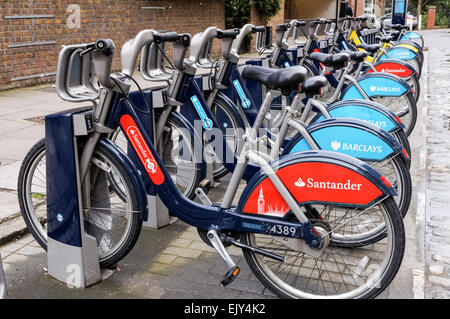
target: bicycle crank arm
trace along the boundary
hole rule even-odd
[[[216,230],[213,229],[208,231],[207,236],[210,241],[212,245],[216,250],[220,256],[226,263],[229,269],[221,281],[222,285],[226,286],[232,282],[233,282],[240,272],[240,268],[236,265],[226,250]]]
[[[224,239],[225,242],[229,243],[241,248],[247,249],[259,254],[278,261],[284,263],[285,261],[285,257],[266,251],[259,248],[247,245],[235,240],[234,238],[226,236]]]

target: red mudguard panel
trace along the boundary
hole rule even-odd
[[[403,65],[396,63],[391,62],[387,62],[385,63],[381,63],[377,65],[374,66],[377,72],[383,72],[393,74],[403,78],[408,77],[413,73],[409,68]],[[372,69],[371,69],[366,73],[373,73]]]
[[[347,168],[333,164],[316,162],[306,162],[287,166],[282,168],[277,172],[277,176],[281,179],[295,199],[300,203],[314,201],[327,202],[356,205],[367,205],[378,197],[383,194],[374,184],[364,177],[357,173]],[[265,178],[253,191],[244,205],[243,212],[248,213],[270,215],[281,217],[290,210],[290,208],[273,185],[269,178]]]
[[[164,181],[164,176],[155,159],[149,147],[145,141],[134,120],[131,116],[127,115],[123,115],[120,120],[121,125],[124,131],[141,161],[153,183],[156,185],[161,185]]]

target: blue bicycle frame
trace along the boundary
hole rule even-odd
[[[111,110],[107,125],[111,127],[120,126],[133,148],[134,155],[139,158],[138,169],[142,172],[141,177],[146,184],[150,184],[163,202],[174,215],[185,222],[201,229],[210,229],[214,227],[218,230],[230,230],[241,232],[259,233],[274,235],[274,230],[278,227],[288,227],[295,230],[286,237],[302,238],[312,247],[316,247],[321,241],[321,237],[314,234],[312,225],[309,221],[304,223],[295,223],[286,221],[279,218],[254,214],[244,214],[238,209],[202,205],[188,199],[180,193],[158,155],[147,133],[147,129],[140,121],[134,109],[127,100],[119,95],[116,98]],[[285,167],[294,163],[313,162],[340,166],[364,177],[369,185],[378,189],[377,197],[371,198],[370,202],[361,204],[347,204],[358,207],[367,207],[389,195],[395,195],[395,191],[382,182],[382,176],[369,166],[350,157],[335,153],[315,151],[291,155],[284,157],[278,162],[271,164],[275,167]],[[255,186],[253,182],[247,185],[245,193],[249,193]],[[252,177],[255,182],[260,179],[263,173],[260,171]],[[327,202],[325,198],[320,202]],[[241,200],[240,208],[243,205]]]

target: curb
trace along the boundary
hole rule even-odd
[[[20,238],[29,233],[29,231],[21,215],[14,218],[8,219],[7,221],[0,223],[0,246],[4,245],[15,240]]]

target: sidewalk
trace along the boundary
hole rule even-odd
[[[54,89],[50,85],[0,92],[0,204],[0,245],[23,233],[25,229],[25,225],[21,217],[20,210],[17,199],[17,180],[20,167],[22,161],[31,146],[44,136],[43,117],[48,114],[73,107],[73,103],[67,103],[62,101],[58,98]]]
[[[199,238],[194,228],[179,222],[158,230],[143,230],[135,247],[129,255],[119,263],[119,269],[109,279],[88,289],[71,289],[45,274],[46,254],[29,234],[0,247],[0,252],[3,258],[10,298],[243,298],[273,298],[274,296],[264,288],[249,270],[239,249],[230,246],[229,251],[242,269],[239,278],[224,289],[219,283],[226,269],[219,256]],[[405,221],[407,239],[405,255],[401,269],[392,283],[379,298],[449,298],[450,242],[450,220],[445,211],[448,204],[448,176],[450,167],[448,158],[449,148],[450,111],[447,105],[450,99],[450,35],[449,30],[423,31],[428,51],[421,81],[422,95],[418,105],[418,120],[415,130],[410,138],[413,162],[411,172],[413,183],[413,196],[410,209]],[[22,233],[25,226],[15,228],[22,222],[18,208],[16,188],[18,171],[22,160],[29,148],[44,135],[42,115],[74,107],[72,103],[62,102],[56,95],[53,88],[39,87],[0,93],[0,204],[0,246],[11,239],[11,230]],[[219,188],[211,194],[219,198],[227,184],[225,179]]]
[[[450,147],[450,29],[431,32],[425,33],[428,48],[429,46],[428,57],[430,62],[427,72],[428,89],[424,92],[425,102],[426,123],[424,127],[426,134],[426,189],[423,195],[425,207],[424,224],[424,254],[426,266],[425,298],[437,298],[450,299],[450,220],[449,211],[450,195],[449,191],[450,169],[450,161],[449,157]]]

